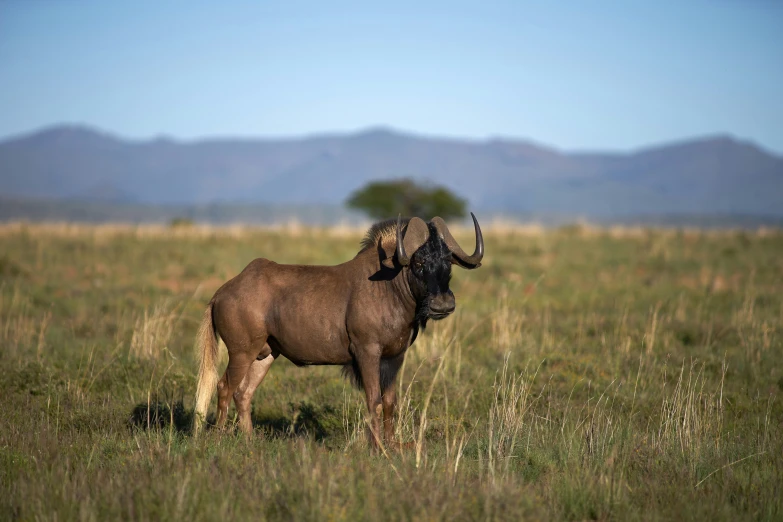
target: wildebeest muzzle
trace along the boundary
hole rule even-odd
[[[430,317],[435,320],[444,318],[451,314],[455,309],[456,305],[453,293],[450,291],[447,293],[442,293],[431,297],[429,303]]]

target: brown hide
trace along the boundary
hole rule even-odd
[[[263,349],[262,340],[268,343],[273,355],[281,354],[296,364],[349,364],[358,348],[377,351],[380,357],[393,357],[405,350],[410,337],[416,304],[404,279],[404,270],[382,267],[377,251],[366,250],[350,261],[336,266],[317,266],[283,265],[264,259],[255,259],[241,273],[218,290],[212,300],[214,326],[231,353],[242,351],[255,359]]]

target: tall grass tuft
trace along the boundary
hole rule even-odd
[[[167,302],[162,302],[154,305],[151,309],[147,308],[137,317],[130,342],[128,354],[132,358],[151,360],[158,360],[167,349],[180,315],[176,308]]]

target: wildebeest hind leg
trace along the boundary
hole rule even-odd
[[[229,402],[235,391],[246,375],[251,365],[255,359],[255,354],[244,351],[232,351],[229,346],[229,362],[225,374],[218,383],[218,406],[216,426],[221,429],[226,423]]]
[[[218,397],[217,408],[216,428],[222,428],[225,424],[227,417],[228,408],[230,403],[230,397],[227,392],[227,387],[228,371],[227,369],[223,376],[219,381],[217,385],[217,393]]]
[[[247,435],[252,433],[252,425],[251,412],[252,398],[255,391],[264,378],[275,359],[275,356],[271,354],[271,350],[267,344],[264,349],[269,355],[264,356],[264,352],[252,363],[246,375],[236,390],[233,395],[239,418],[239,428]]]

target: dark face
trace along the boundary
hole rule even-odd
[[[437,320],[445,318],[455,310],[455,298],[449,287],[449,282],[451,277],[452,255],[449,249],[430,224],[430,239],[413,254],[409,267],[412,275],[410,280],[413,293],[419,302],[418,318],[422,320],[431,319]]]

